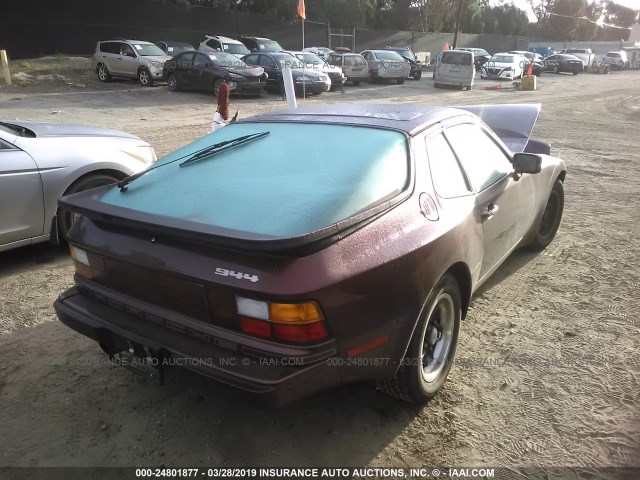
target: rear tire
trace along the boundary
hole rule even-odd
[[[97,68],[97,72],[99,80],[102,82],[107,83],[111,81],[112,77],[105,64],[99,64]]]
[[[77,180],[65,191],[64,195],[67,195],[114,183],[120,179],[107,174],[89,174]],[[77,218],[77,215],[70,211],[59,209],[57,217],[58,227],[58,233],[61,240],[66,240],[68,232]]]
[[[405,78],[400,78],[396,79],[397,84],[404,84],[405,80]]]
[[[558,66],[557,65],[553,67],[553,73],[558,74],[560,73],[560,70]]]
[[[416,80],[420,80],[422,75],[422,72],[419,72],[415,73],[413,77],[415,81]]]
[[[457,281],[450,273],[446,273],[438,282],[428,297],[404,358],[397,372],[391,379],[379,382],[378,387],[387,394],[404,401],[420,404],[426,403],[433,398],[445,382],[454,359],[462,314],[460,290]]]
[[[353,82],[352,80],[352,84],[355,86],[359,86],[361,82],[360,80],[354,80]]]
[[[562,218],[564,203],[564,192],[562,180],[557,179],[552,189],[534,239],[531,243],[527,245],[527,248],[534,251],[539,251],[543,250],[551,243],[555,236],[559,227]]]

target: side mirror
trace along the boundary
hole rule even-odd
[[[536,174],[541,171],[542,159],[540,155],[529,153],[515,153],[513,159],[514,171],[518,174],[527,173],[532,174]]]

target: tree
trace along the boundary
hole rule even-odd
[[[313,0],[315,1],[306,3],[308,18],[318,21],[325,22],[339,28],[349,28],[356,27],[360,28],[373,27],[375,20],[377,0]]]
[[[607,0],[604,5],[604,23],[626,28],[605,27],[603,38],[607,40],[618,40],[622,39],[629,40],[630,30],[627,29],[639,21],[640,14],[640,10],[636,10],[623,6],[617,4],[610,0]]]

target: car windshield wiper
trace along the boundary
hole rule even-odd
[[[264,132],[261,132],[247,135],[215,144],[195,154],[180,164],[180,167],[187,166],[205,158],[209,158],[214,155],[235,147],[242,145],[263,137],[269,134],[269,130]]]
[[[234,139],[223,141],[189,154],[180,157],[166,163],[161,164],[128,176],[115,184],[123,193],[128,190],[127,185],[150,171],[181,160],[188,159],[180,165],[181,167],[204,158],[211,156],[220,152],[268,135],[270,131],[265,131],[238,137]]]

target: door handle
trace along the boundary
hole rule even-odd
[[[487,206],[487,210],[486,211],[481,213],[481,219],[483,220],[487,220],[491,218],[496,214],[499,209],[499,207],[493,203],[489,203]]]

